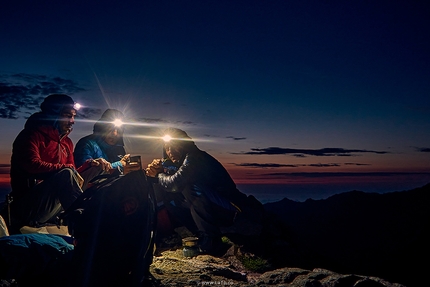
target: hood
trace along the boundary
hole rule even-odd
[[[37,112],[33,114],[27,119],[27,120],[24,127],[26,129],[30,129],[37,128],[41,126],[55,126],[55,120],[57,119],[51,119],[53,118],[49,115],[43,112]]]
[[[93,134],[102,138],[104,137],[111,131],[115,128],[115,124],[112,123],[117,119],[123,120],[124,118],[124,114],[118,110],[114,109],[107,109],[102,115],[100,119],[94,124],[93,130]],[[124,146],[123,138],[124,128],[123,126],[119,127],[116,127],[120,136],[120,138],[117,144],[118,145]]]
[[[24,128],[29,130],[36,129],[41,132],[42,132],[54,140],[58,140],[60,136],[57,129],[55,127],[55,120],[50,119],[49,115],[44,114],[46,113],[40,112],[39,112],[32,114],[27,120],[24,127]]]
[[[176,128],[168,128],[164,131],[164,135],[169,135],[171,138],[170,142],[175,145],[182,149],[185,154],[197,148],[194,142],[190,136],[184,131],[180,129]],[[163,156],[164,158],[168,158],[164,148],[163,146]]]

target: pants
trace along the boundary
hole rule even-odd
[[[13,201],[11,205],[12,225],[18,228],[22,227],[24,225],[36,226],[50,221],[61,211],[68,208],[82,192],[82,190],[79,186],[73,170],[68,168],[65,168],[47,179],[36,185],[30,190],[28,194]]]
[[[229,226],[233,224],[236,213],[236,211],[225,208],[211,201],[204,191],[202,192],[197,191],[191,187],[187,187],[180,193],[174,193],[168,192],[160,188],[156,188],[157,199],[158,201],[162,200],[164,203],[167,209],[173,216],[173,218],[179,221],[193,233],[199,232],[203,232],[211,236],[218,236],[221,234],[219,226]]]

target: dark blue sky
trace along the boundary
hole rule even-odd
[[[111,107],[123,110],[132,121],[142,126],[128,126],[126,148],[133,154],[141,154],[146,162],[160,155],[158,141],[139,136],[151,136],[167,125],[180,126],[196,139],[198,146],[212,154],[226,166],[237,182],[303,182],[319,180],[339,181],[339,172],[349,174],[356,182],[371,178],[368,172],[378,172],[373,175],[388,181],[400,178],[388,176],[393,172],[412,173],[418,185],[429,180],[430,161],[430,8],[423,1],[341,1],[25,1],[15,0],[0,5],[0,120],[3,136],[0,140],[0,170],[6,178],[12,142],[30,113],[35,111],[42,98],[51,92],[67,92],[85,106],[81,119],[96,120],[104,109]],[[71,137],[75,141],[92,131],[92,122],[77,122]]]

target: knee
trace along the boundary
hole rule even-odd
[[[75,170],[74,170],[70,168],[65,168],[61,170],[54,176],[57,178],[61,180],[62,181],[70,181],[72,180],[75,173]]]
[[[74,174],[75,172],[75,170],[71,168],[64,168],[62,169],[57,173],[59,173]]]

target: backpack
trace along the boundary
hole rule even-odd
[[[154,191],[152,186],[141,169],[124,175],[115,174],[102,176],[92,180],[92,186],[87,189],[62,216],[62,220],[67,224],[70,233],[74,239],[75,248],[72,260],[72,281],[70,286],[141,286],[143,281],[149,276],[149,267],[152,262],[156,222],[156,205]]]

